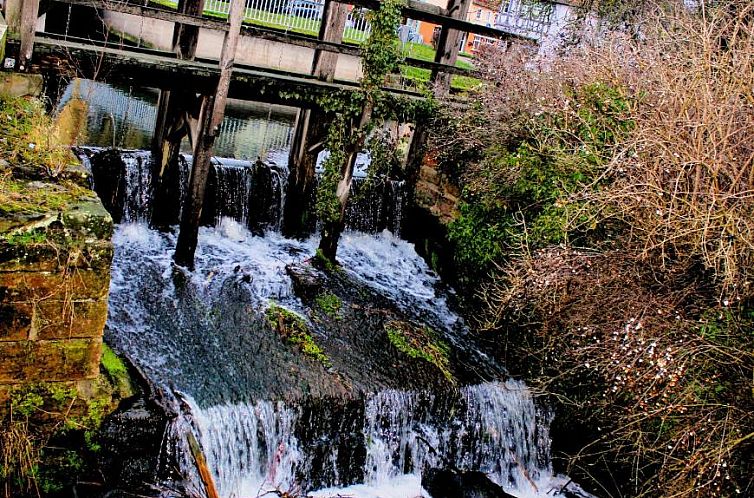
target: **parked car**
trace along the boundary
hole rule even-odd
[[[318,2],[310,0],[291,0],[289,7],[289,14],[308,19],[320,19],[322,16],[322,11],[323,5]]]

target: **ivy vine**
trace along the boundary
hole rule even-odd
[[[330,124],[324,146],[330,152],[323,165],[324,170],[318,185],[316,208],[319,219],[324,223],[340,221],[341,208],[336,192],[338,183],[341,178],[341,169],[349,152],[367,137],[374,127],[372,119],[365,127],[359,128],[357,122],[364,106],[370,105],[377,110],[384,110],[385,92],[381,89],[390,74],[396,70],[401,61],[400,46],[397,30],[401,20],[401,8],[404,0],[386,0],[380,4],[380,8],[367,14],[371,27],[370,35],[362,47],[362,64],[363,74],[359,91],[348,94],[339,93],[321,96],[317,102],[323,110],[334,115],[334,119]]]

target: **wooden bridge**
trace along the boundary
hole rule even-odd
[[[184,246],[190,255],[177,259],[191,267],[212,146],[224,114],[227,97],[292,105],[302,108],[297,117],[290,157],[289,199],[310,199],[313,190],[316,159],[326,133],[326,114],[316,106],[317,96],[358,89],[358,82],[334,79],[339,56],[359,57],[360,47],[342,42],[349,12],[354,7],[378,9],[379,0],[324,0],[317,37],[243,23],[249,0],[232,0],[227,18],[205,15],[204,0],[179,0],[175,10],[147,0],[145,5],[129,0],[58,0],[45,4],[47,11],[54,2],[68,6],[65,31],[54,33],[39,31],[40,0],[5,0],[5,12],[11,37],[6,56],[16,54],[16,70],[51,72],[156,87],[161,90],[152,149],[155,160],[155,224],[165,224],[176,206],[159,206],[159,198],[169,198],[171,170],[184,137],[188,136],[194,150],[189,203],[183,211],[179,247]],[[440,25],[441,29],[434,61],[407,58],[405,64],[431,71],[431,80],[437,93],[448,93],[451,75],[471,73],[455,66],[462,33],[466,32],[506,40],[519,36],[465,21],[471,0],[449,0],[446,8],[410,0],[401,8],[404,17]],[[102,13],[117,13],[170,23],[172,27],[172,45],[169,50],[148,48],[135,44],[113,43],[108,36],[96,37],[70,33],[66,28],[77,20],[71,19],[74,8],[97,12],[96,19],[102,19]],[[311,65],[292,71],[254,65],[234,64],[240,39],[260,39],[313,50]],[[196,56],[201,31],[209,31],[222,34],[220,61]],[[287,202],[285,220],[302,220],[303,202]],[[408,162],[415,161],[426,133],[419,127],[414,135]],[[395,96],[410,99],[423,98],[418,92],[388,85],[385,90]],[[86,28],[107,33],[108,28],[103,24]],[[288,231],[293,234],[302,227],[292,226]]]

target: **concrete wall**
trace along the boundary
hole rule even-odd
[[[314,49],[246,36],[242,36],[239,42],[236,57],[237,63],[298,73],[308,74],[311,68],[314,53]],[[107,25],[112,29],[139,38],[153,47],[164,50],[170,50],[172,43],[173,23],[155,19],[149,19],[122,13],[105,12],[103,16]],[[197,51],[197,57],[219,59],[224,39],[224,32],[201,28]],[[361,77],[360,58],[346,55],[339,55],[335,78],[354,81]]]

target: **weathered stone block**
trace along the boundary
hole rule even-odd
[[[93,338],[101,336],[107,317],[107,299],[101,299],[94,301],[89,300],[81,301],[43,301],[38,304],[36,312],[35,328],[38,339],[44,339]]]
[[[93,378],[98,375],[101,352],[101,339],[74,339],[50,341],[34,341],[0,342],[0,356],[3,360],[0,364],[0,383],[14,383],[44,381],[69,381],[75,379],[82,379]]]
[[[73,208],[63,212],[62,219],[64,226],[71,230],[75,230],[86,236],[108,240],[112,237],[113,225],[112,219],[103,206],[99,199],[95,198],[90,201],[77,204]]]
[[[43,76],[39,74],[0,73],[0,93],[16,97],[31,96],[35,96],[40,95],[43,87]]]
[[[0,303],[0,341],[16,341],[28,339],[32,324],[33,314],[33,305],[26,303],[10,304]]]
[[[113,248],[109,240],[97,240],[82,246],[60,246],[46,243],[29,245],[22,247],[0,242],[0,272],[22,271],[20,272],[43,271],[55,272],[67,269],[96,269],[109,272],[113,254]]]
[[[35,302],[52,299],[57,300],[75,300],[98,299],[107,297],[109,288],[109,272],[90,270],[76,270],[69,272],[0,272],[0,302],[10,303],[15,302]]]

